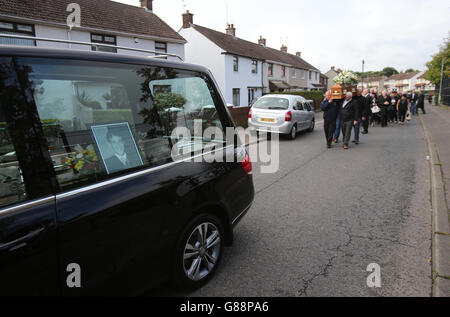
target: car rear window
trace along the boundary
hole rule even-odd
[[[203,73],[170,68],[73,60],[53,60],[42,58],[17,58],[20,75],[28,78],[28,90],[33,97],[40,118],[59,185],[63,189],[76,187],[80,184],[98,181],[127,171],[156,166],[174,161],[172,149],[177,142],[183,151],[198,151],[214,143],[219,148],[225,144],[225,133],[204,134],[209,127],[223,132],[223,126],[216,106],[218,98],[211,82]],[[173,134],[176,128],[185,128],[190,132],[190,136]]]
[[[252,106],[255,108],[261,109],[278,110],[284,110],[288,109],[289,105],[289,100],[285,98],[273,97],[265,97],[267,98],[262,98],[255,102],[256,103]]]

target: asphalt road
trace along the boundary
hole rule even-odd
[[[314,133],[300,133],[295,141],[280,139],[280,169],[275,174],[261,174],[258,162],[254,165],[254,179],[256,194],[254,205],[236,229],[234,246],[224,251],[221,266],[214,277],[206,286],[192,293],[182,293],[169,287],[157,290],[153,295],[164,296],[376,296],[431,296],[431,210],[429,192],[429,171],[426,163],[426,148],[420,122],[414,118],[407,126],[391,125],[387,128],[376,127],[370,129],[368,135],[362,135],[360,145],[353,145],[346,151],[338,144],[327,150],[322,126],[319,122]],[[377,263],[381,269],[381,288],[368,288],[366,280],[370,273],[365,270],[370,263]]]

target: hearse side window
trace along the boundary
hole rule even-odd
[[[27,200],[27,195],[24,184],[22,173],[10,135],[8,131],[7,123],[5,122],[5,118],[2,107],[0,107],[0,207],[2,207],[26,200]]]
[[[172,150],[174,145],[186,144],[180,148],[200,149],[210,147],[212,142],[217,148],[223,147],[225,142],[225,133],[207,137],[201,137],[207,128],[217,128],[224,132],[216,107],[219,99],[209,79],[200,73],[169,68],[73,60],[59,60],[24,58],[19,58],[19,62],[30,69],[29,79],[32,84],[32,91],[56,174],[61,190],[69,189],[137,170],[156,166],[174,161]],[[191,135],[172,134],[175,128],[185,128]]]
[[[17,144],[18,140],[14,140],[10,132],[17,130],[16,126],[16,122],[9,123],[6,116],[7,112],[20,116],[21,112],[19,98],[16,98],[18,90],[13,76],[13,64],[11,58],[4,57],[0,57],[0,207],[4,207],[9,205],[27,200],[29,198],[27,194],[24,182],[23,174],[16,154],[17,152],[14,144]]]

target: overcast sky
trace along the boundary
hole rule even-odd
[[[399,71],[411,68],[422,70],[426,69],[425,63],[431,59],[450,32],[450,0],[444,0],[314,0],[183,0],[153,0],[153,12],[178,32],[182,24],[181,15],[185,8],[194,14],[194,24],[225,32],[226,22],[235,24],[237,37],[254,42],[262,35],[267,41],[268,46],[279,49],[283,43],[288,46],[289,54],[301,50],[303,58],[325,73],[332,66],[360,71],[362,58],[366,61],[365,70],[380,70],[387,66],[393,66]],[[139,6],[139,0],[113,0],[119,2]]]

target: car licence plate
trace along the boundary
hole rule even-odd
[[[271,118],[261,118],[260,121],[263,122],[267,122],[274,123],[275,121],[275,119]]]

